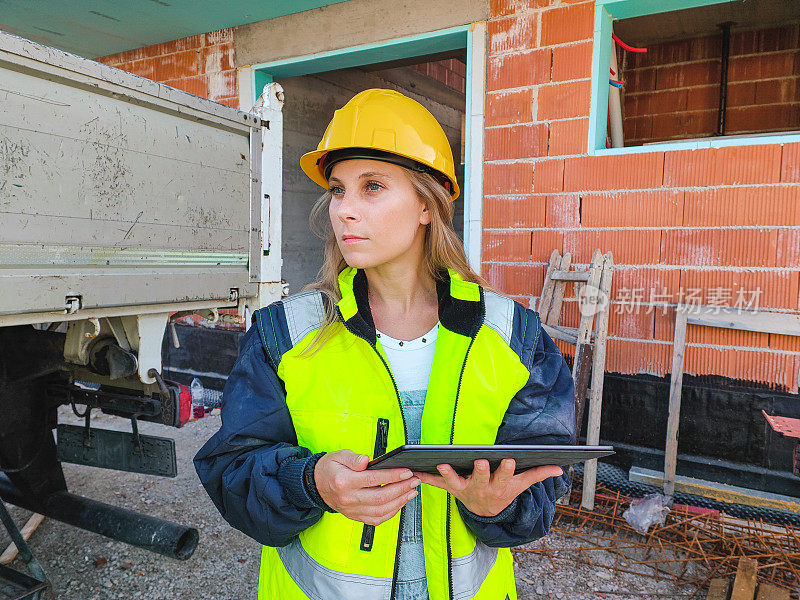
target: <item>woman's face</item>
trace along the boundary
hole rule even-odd
[[[332,195],[329,207],[329,214],[338,245],[347,264],[357,268],[370,268],[396,260],[415,248],[421,256],[424,239],[424,228],[431,221],[428,209],[418,196],[403,167],[382,161],[365,159],[349,159],[334,165],[329,178],[329,185]]]

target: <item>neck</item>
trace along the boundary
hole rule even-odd
[[[437,298],[435,281],[426,272],[421,263],[415,269],[408,266],[391,263],[365,269],[368,285],[370,305],[379,305],[394,314],[404,314],[413,312],[419,305],[429,305],[436,302]]]

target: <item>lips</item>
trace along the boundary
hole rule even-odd
[[[357,241],[367,239],[362,237],[351,235],[344,235],[343,237],[342,235],[342,240],[346,242],[349,241]]]

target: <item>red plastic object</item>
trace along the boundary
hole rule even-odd
[[[786,437],[800,439],[800,419],[794,418],[774,416],[769,415],[762,409],[762,413],[773,430]]]
[[[648,52],[646,48],[641,48],[633,47],[625,43],[616,36],[616,34],[612,33],[612,37],[616,43],[626,50],[631,52],[642,53]]]
[[[179,383],[179,427],[183,426],[190,420],[192,411],[191,392],[189,387]]]

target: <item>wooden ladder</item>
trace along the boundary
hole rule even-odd
[[[572,375],[575,386],[575,405],[576,431],[580,434],[586,398],[589,394],[589,413],[586,440],[587,445],[598,445],[599,438],[609,310],[609,302],[613,271],[613,259],[611,251],[603,254],[597,248],[586,271],[570,270],[572,256],[566,252],[562,257],[556,249],[551,255],[539,302],[538,310],[544,330],[553,338],[575,345]],[[575,296],[579,301],[581,316],[578,328],[559,326],[566,285],[570,282],[574,284]],[[593,510],[596,485],[597,459],[585,462],[581,507]],[[588,382],[591,374],[591,388]]]

